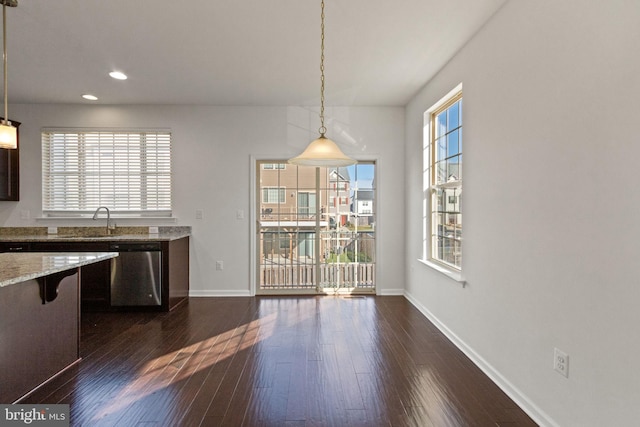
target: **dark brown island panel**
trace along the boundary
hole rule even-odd
[[[0,329],[0,404],[15,403],[34,389],[79,360],[80,286],[80,269],[95,262],[102,262],[118,255],[113,253],[69,255],[65,254],[0,254]]]

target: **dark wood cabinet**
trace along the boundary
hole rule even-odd
[[[26,252],[30,250],[30,242],[0,242],[0,253],[11,252]]]
[[[18,129],[17,131],[18,147],[17,149],[0,149],[0,201],[19,201],[19,150],[20,146],[19,139],[19,122],[12,121],[12,125]]]
[[[189,238],[185,237],[180,239],[163,242],[162,246],[163,262],[162,271],[163,291],[167,297],[163,299],[163,307],[166,307],[166,311],[171,310],[188,298],[189,292]]]
[[[167,311],[171,310],[188,298],[189,290],[189,236],[173,240],[160,241],[161,261],[161,304],[154,306],[136,306],[114,307],[111,303],[111,260],[97,262],[80,268],[81,307],[83,311],[123,311],[134,310]],[[96,252],[119,252],[110,248],[114,241],[101,241],[97,242],[85,241],[65,241],[51,242],[39,241],[21,242],[16,240],[11,242],[0,242],[0,252]],[[121,244],[134,243],[140,242],[116,241]]]

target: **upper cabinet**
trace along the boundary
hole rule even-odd
[[[0,149],[0,201],[19,201],[19,152],[20,146],[19,129],[20,123],[12,120],[12,125],[17,128],[18,142],[18,149]]]

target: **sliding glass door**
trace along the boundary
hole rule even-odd
[[[257,294],[278,294],[375,292],[375,163],[367,162],[348,167],[321,168],[290,165],[283,161],[257,161],[257,226]]]

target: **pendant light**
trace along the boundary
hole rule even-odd
[[[320,60],[321,82],[321,96],[320,117],[321,125],[319,129],[320,136],[309,144],[305,150],[300,155],[289,160],[288,162],[296,165],[326,167],[341,166],[348,166],[356,163],[357,161],[345,155],[340,149],[335,142],[325,137],[326,130],[324,118],[324,91],[325,87],[324,66],[324,0],[321,0],[321,53]]]
[[[3,63],[4,85],[4,117],[0,123],[0,148],[11,149],[17,149],[17,129],[11,125],[11,123],[8,119],[8,99],[7,90],[8,86],[7,79],[7,54],[6,31],[6,7],[17,7],[17,0],[1,0],[3,11]]]

